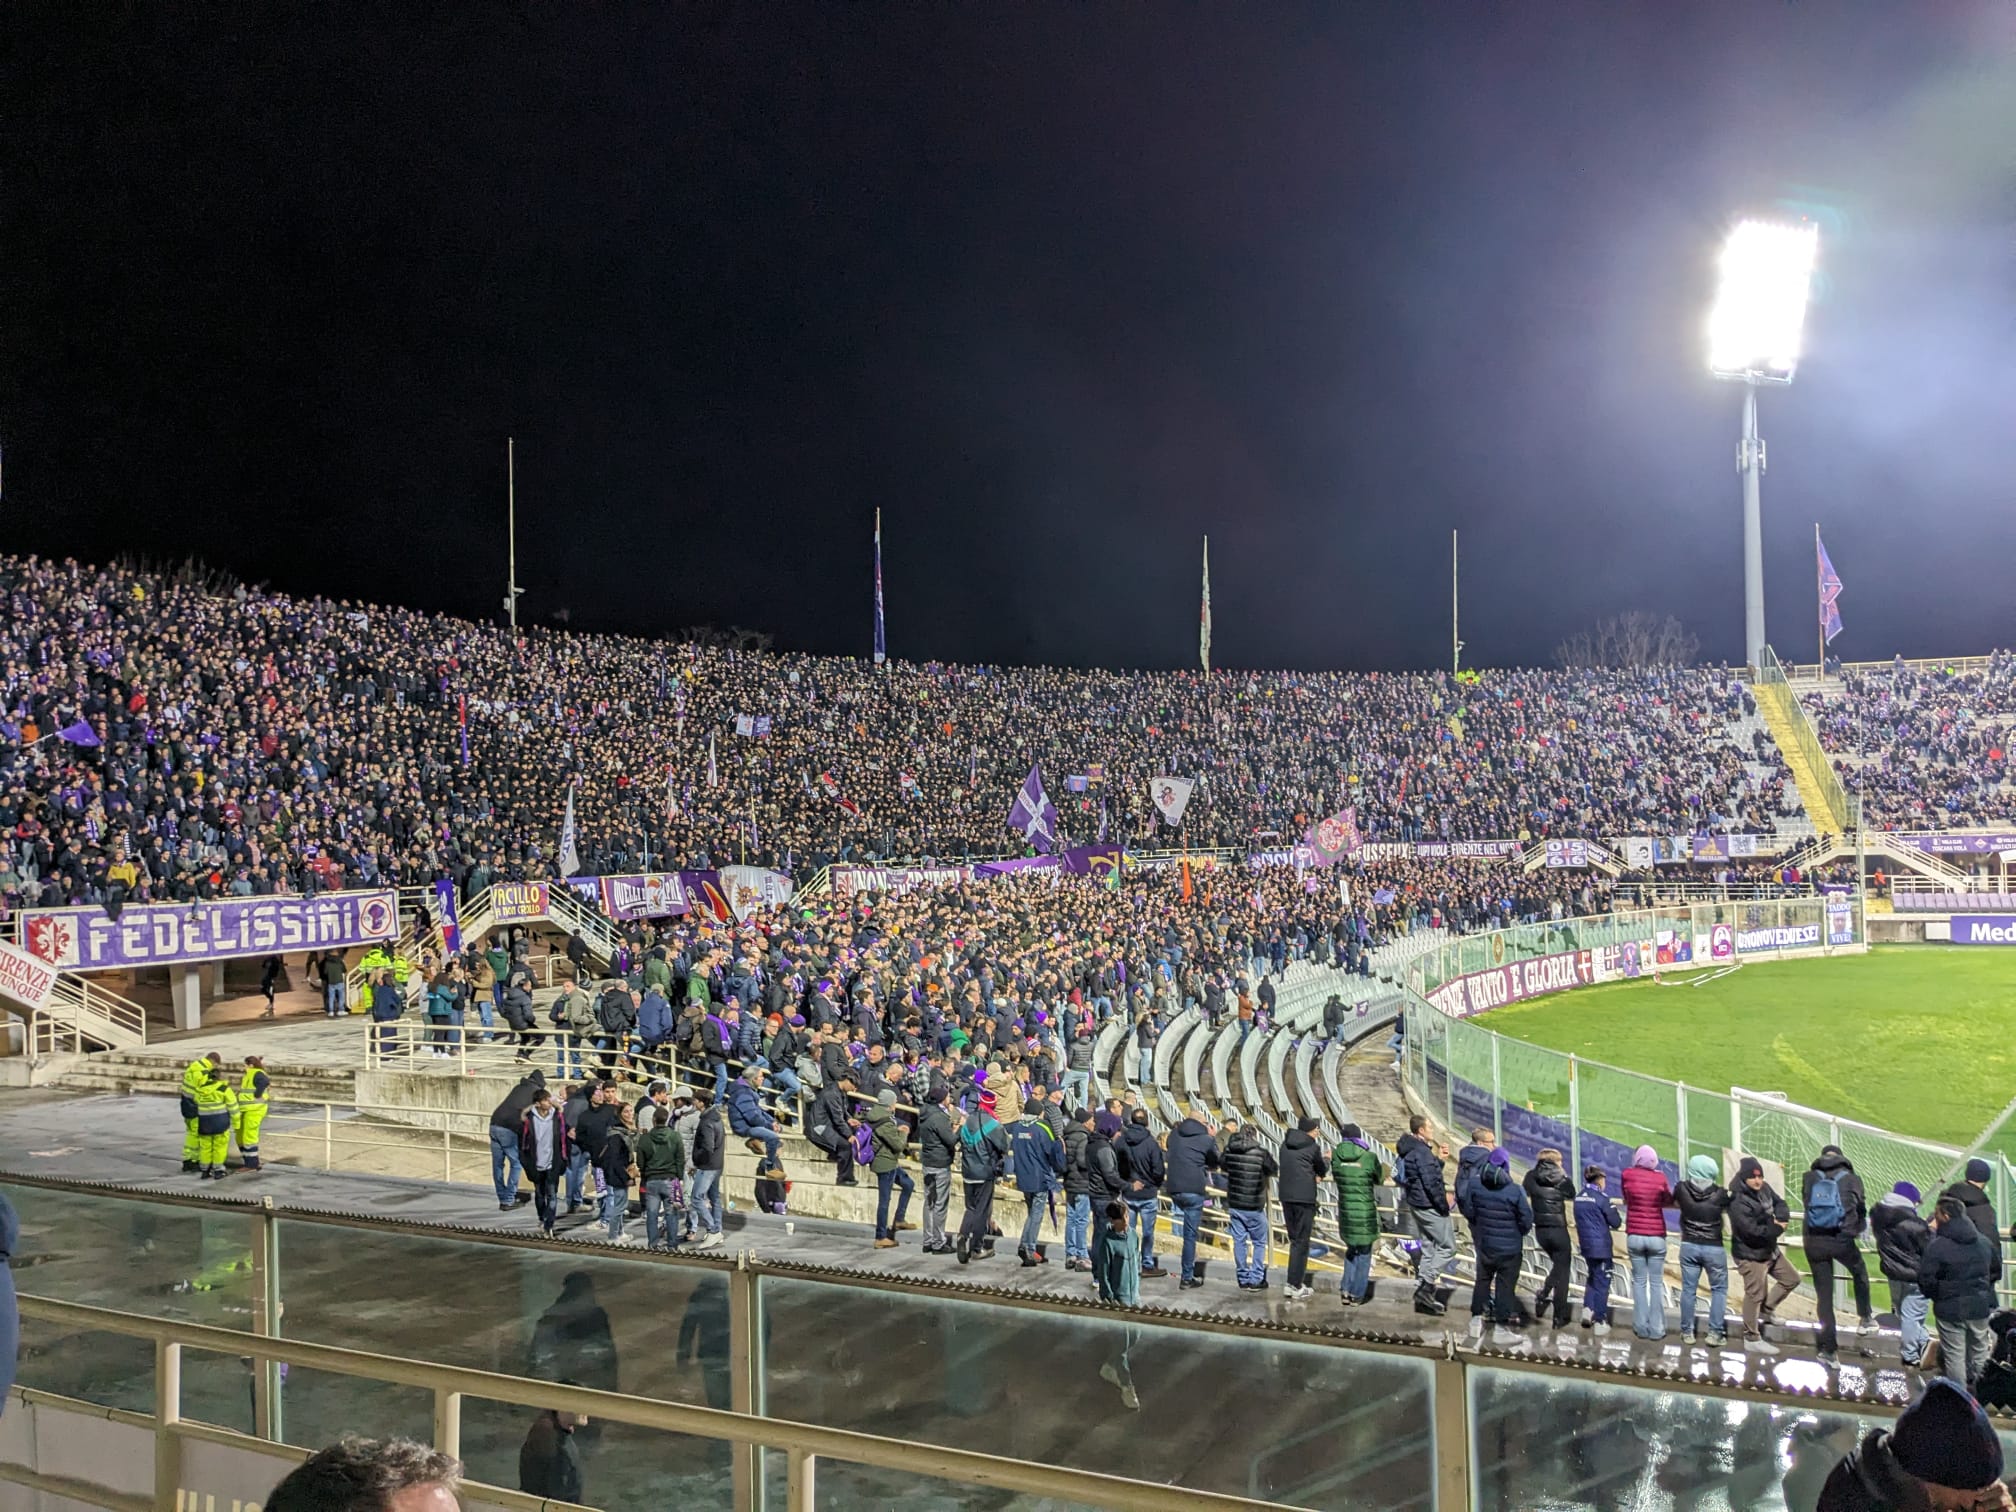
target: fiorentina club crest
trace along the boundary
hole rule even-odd
[[[59,967],[75,967],[79,962],[78,932],[74,921],[68,918],[46,916],[29,921],[27,932],[27,950],[36,958]]]
[[[360,920],[361,932],[366,938],[379,939],[390,937],[396,934],[396,913],[391,902],[381,897],[366,899],[360,909]]]
[[[1343,853],[1353,837],[1353,827],[1349,825],[1339,815],[1322,820],[1317,826],[1316,842],[1319,849],[1332,854]]]

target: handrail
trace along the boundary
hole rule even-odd
[[[469,1398],[559,1412],[755,1448],[781,1448],[793,1458],[793,1481],[801,1480],[812,1460],[827,1459],[1090,1505],[1153,1512],[1177,1509],[1269,1509],[1283,1504],[1125,1478],[967,1450],[578,1386],[165,1319],[25,1294],[19,1300],[22,1316],[39,1322],[146,1340],[156,1349],[156,1379],[173,1383],[173,1400],[156,1402],[153,1416],[157,1433],[172,1433],[181,1419],[180,1352],[193,1349],[433,1392],[438,1402]],[[437,1437],[458,1437],[455,1411],[437,1412]],[[437,1449],[459,1455],[460,1444],[436,1443]]]
[[[1836,834],[1849,834],[1860,826],[1860,802],[1849,794],[1834,770],[1809,713],[1791,688],[1783,668],[1771,647],[1767,645],[1762,648],[1757,682],[1760,695],[1768,688],[1782,697],[1784,711],[1800,753],[1804,756],[1829,810],[1826,818]]]

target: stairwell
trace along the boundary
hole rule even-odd
[[[1782,682],[1759,681],[1753,689],[1759,710],[1772,737],[1789,766],[1805,810],[1820,831],[1840,836],[1847,828],[1847,815],[1841,811],[1834,797],[1839,785],[1817,773],[1807,755],[1806,744],[1799,737],[1807,718],[1790,686]]]

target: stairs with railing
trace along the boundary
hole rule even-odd
[[[81,1054],[101,1050],[122,1050],[143,1047],[146,1042],[146,1013],[141,1006],[79,975],[59,974],[49,1003],[28,1015],[29,1051],[36,1058],[59,1054]]]

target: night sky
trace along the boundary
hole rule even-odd
[[[517,436],[520,570],[528,619],[652,633],[707,621],[769,629],[783,648],[867,653],[872,510],[883,508],[890,652],[897,657],[1157,667],[1195,665],[1199,538],[1210,533],[1219,665],[1375,668],[1447,663],[1449,529],[1463,531],[1466,662],[1544,663],[1560,636],[1620,609],[1677,613],[1715,659],[1741,655],[1738,391],[1705,376],[1702,331],[1716,247],[1733,216],[1792,207],[1822,222],[1822,276],[1798,384],[1763,397],[1769,633],[1783,655],[1813,656],[1815,520],[1844,581],[1845,657],[1960,653],[2016,639],[2016,4],[1942,3],[1112,4],[91,4],[11,5],[0,63],[0,549],[205,562],[274,587],[496,617],[504,579],[505,435]]]

